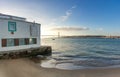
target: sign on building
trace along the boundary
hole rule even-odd
[[[35,25],[30,25],[30,36],[33,37],[37,37],[38,35],[38,27]]]

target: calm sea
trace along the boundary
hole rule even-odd
[[[57,38],[54,40],[51,38],[46,38],[42,39],[42,45],[48,45],[52,46],[53,51],[52,53],[52,57],[48,60],[42,62],[41,66],[44,67],[50,68],[67,69],[71,70],[75,69],[98,68],[103,68],[116,67],[120,67],[120,39],[110,39],[94,38]]]

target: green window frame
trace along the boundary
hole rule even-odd
[[[14,22],[8,21],[8,31],[13,32],[15,32],[17,30],[16,27],[16,22]]]

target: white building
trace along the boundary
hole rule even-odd
[[[18,50],[22,49],[33,48],[40,47],[40,27],[41,25],[37,23],[33,22],[30,22],[26,21],[26,18],[19,17],[15,16],[0,14],[0,52],[2,51],[6,52],[4,51]]]

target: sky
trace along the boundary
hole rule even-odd
[[[120,0],[0,0],[0,13],[18,16],[27,18],[27,21],[36,22],[41,24],[41,34],[44,35],[57,35],[59,31],[61,35],[70,35],[68,36],[75,35],[115,35],[113,36],[119,35],[120,37]]]

